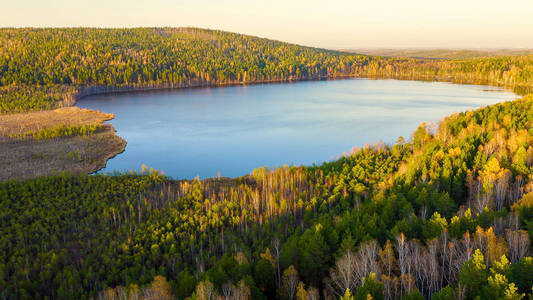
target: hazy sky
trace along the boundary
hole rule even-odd
[[[405,47],[505,48],[533,48],[533,0],[452,0],[442,1],[420,0],[267,0],[260,1],[248,0],[38,0],[0,0],[0,27],[62,27],[69,26],[117,27],[162,26],[190,26],[226,30],[286,41],[305,45],[330,48]]]

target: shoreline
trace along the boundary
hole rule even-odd
[[[515,90],[513,87],[506,87],[493,82],[468,81],[468,82],[449,77],[423,76],[374,76],[358,74],[358,75],[349,74],[347,75],[340,74],[332,76],[323,76],[311,78],[290,78],[282,80],[277,79],[252,81],[239,81],[211,82],[211,83],[192,81],[180,84],[166,84],[138,86],[96,86],[74,87],[78,91],[64,95],[63,108],[76,107],[77,102],[87,97],[110,94],[121,94],[151,92],[169,90],[211,88],[268,84],[281,84],[311,81],[348,80],[352,79],[385,80],[415,81],[428,82],[446,82],[454,84],[483,85],[497,87],[502,89],[502,91],[511,91],[518,97],[523,95]],[[99,137],[108,140],[107,143],[114,143],[112,152],[106,146],[107,151],[101,155],[97,163],[93,162],[85,166],[87,174],[96,174],[106,167],[109,160],[124,152],[126,149],[127,141],[118,135],[112,124],[112,120],[107,120],[110,128],[107,138]],[[18,114],[34,114],[40,111],[34,112],[15,113]],[[43,110],[42,113],[50,112],[50,110]],[[72,141],[77,140],[74,138],[66,138]]]
[[[78,92],[72,95],[66,95],[64,100],[65,106],[74,106],[79,101],[85,98],[100,95],[117,94],[136,93],[171,90],[210,88],[254,85],[267,84],[276,84],[311,81],[321,81],[355,79],[384,80],[416,81],[429,82],[446,82],[455,84],[478,85],[483,85],[497,87],[513,92],[518,96],[523,96],[529,93],[533,92],[533,86],[507,86],[493,82],[485,81],[459,80],[449,77],[425,76],[387,76],[363,74],[359,75],[348,74],[344,75],[324,76],[312,78],[298,78],[246,81],[233,81],[209,83],[202,82],[155,84],[142,86],[127,85],[123,86],[108,86],[96,85],[79,87]],[[521,92],[520,89],[526,90],[529,92]]]
[[[308,81],[350,80],[387,80],[402,81],[427,82],[430,84],[438,82],[453,84],[462,84],[460,83],[456,83],[449,80],[425,80],[403,79],[375,77],[365,77],[343,76],[344,77],[330,78],[325,78],[309,80],[266,81],[249,83],[228,83],[216,85],[205,85],[173,88],[163,87],[133,87],[105,88],[100,90],[96,90],[96,94],[86,94],[79,98],[82,102],[83,98],[101,95],[112,94],[120,95],[121,94],[128,94],[147,93],[161,91],[167,91],[185,89],[214,88],[234,86],[259,85],[294,83]],[[509,92],[513,93],[509,98],[505,97],[501,102],[520,98],[520,95],[514,93],[511,89],[493,85],[493,90],[490,85],[484,85],[480,83],[473,83],[468,85],[470,85],[472,89],[480,89],[480,91]],[[106,165],[100,169],[96,170],[90,174],[105,174],[109,171],[100,172],[108,165],[106,161]],[[192,180],[192,178],[173,178],[173,180]],[[239,178],[249,174],[242,174],[235,177],[228,177],[231,178]],[[98,102],[98,97],[90,100]],[[203,179],[214,178],[212,177],[206,177]],[[95,91],[94,87],[93,89],[88,91]],[[143,96],[138,96],[142,99]],[[471,109],[477,109],[478,107]]]

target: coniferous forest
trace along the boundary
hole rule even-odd
[[[171,180],[152,168],[129,174],[86,175],[61,174],[22,181],[15,180],[0,182],[0,299],[299,299],[533,299],[533,95],[527,95],[518,99],[448,116],[436,126],[422,124],[408,137],[399,137],[394,145],[371,144],[322,165],[258,168],[245,177],[184,180]],[[533,82],[533,56],[483,58],[468,60],[432,60],[374,57],[305,47],[226,32],[190,28],[74,29],[0,29],[0,113],[13,113],[72,105],[78,96],[118,88],[168,88],[353,76],[480,83],[509,87],[526,93]],[[33,139],[45,139],[71,135],[88,136],[102,128],[89,125],[82,127],[56,127],[34,133]]]

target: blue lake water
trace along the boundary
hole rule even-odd
[[[115,114],[115,119],[111,121],[120,136],[127,140],[127,146],[123,153],[108,161],[106,168],[99,172],[139,170],[143,164],[163,172],[174,179],[217,176],[218,172],[223,176],[235,177],[247,174],[259,166],[303,165],[319,164],[350,151],[351,147],[377,142],[394,143],[400,135],[407,139],[421,122],[437,122],[447,115],[515,98],[514,93],[493,87],[444,83],[389,80],[347,79],[348,80],[318,81],[162,91],[92,96],[78,101],[77,106]]]

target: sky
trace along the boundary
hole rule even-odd
[[[419,0],[262,0],[101,0],[0,0],[0,27],[155,27],[166,26],[175,27],[188,26],[223,30],[259,36],[303,45],[334,49],[343,48],[533,48],[533,0],[449,0],[443,1]]]

